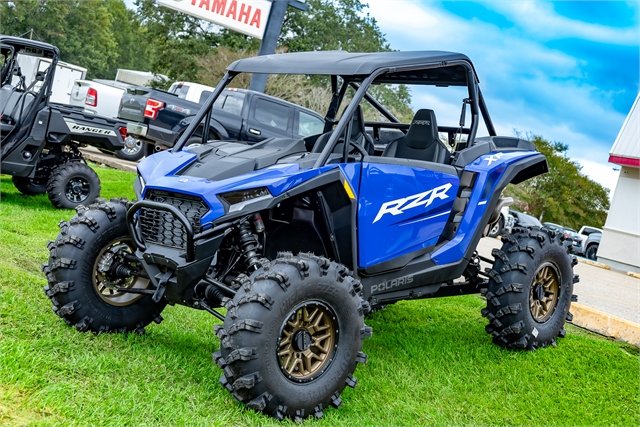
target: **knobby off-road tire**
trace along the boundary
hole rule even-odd
[[[345,386],[356,387],[357,381],[353,376],[357,363],[366,363],[367,357],[361,350],[364,339],[371,336],[372,330],[364,324],[364,316],[369,310],[369,304],[361,298],[362,284],[349,275],[347,268],[325,258],[307,254],[281,253],[276,260],[269,262],[265,260],[262,267],[248,278],[242,275],[236,280],[242,285],[235,297],[226,304],[228,310],[224,325],[217,325],[215,331],[221,343],[219,352],[214,353],[213,358],[224,373],[220,379],[221,384],[239,401],[245,403],[249,408],[280,419],[289,418],[299,421],[310,416],[321,417],[328,406],[339,407],[342,402],[340,395]]]
[[[47,191],[47,183],[48,179],[42,179],[23,177],[19,177],[13,176],[12,181],[14,185],[18,191],[25,195],[34,195],[45,194]]]
[[[99,178],[95,171],[82,161],[74,161],[61,164],[53,169],[47,187],[47,193],[51,202],[56,208],[67,209],[73,209],[80,205],[86,206],[94,202],[99,195],[101,188]]]
[[[515,227],[512,234],[503,235],[503,248],[491,251],[495,261],[492,269],[487,269],[490,277],[487,289],[482,289],[482,294],[486,297],[487,305],[481,312],[491,323],[484,329],[493,336],[493,342],[503,347],[533,350],[537,348],[556,344],[556,337],[565,337],[564,322],[572,317],[569,311],[571,302],[576,298],[572,293],[574,284],[580,279],[573,272],[573,267],[577,262],[576,258],[569,255],[570,241],[566,241],[556,232],[543,228],[525,228]]]
[[[50,255],[48,264],[43,264],[43,271],[49,283],[43,289],[53,304],[53,311],[69,325],[74,325],[79,331],[108,332],[144,332],[144,327],[152,321],[159,323],[163,318],[159,315],[167,304],[162,300],[157,303],[153,302],[151,295],[144,295],[121,292],[113,289],[114,282],[120,287],[149,288],[149,280],[132,276],[126,279],[113,280],[108,271],[115,261],[122,260],[124,254],[133,252],[133,243],[130,238],[125,219],[126,213],[131,204],[124,199],[112,199],[109,203],[100,198],[97,203],[90,205],[87,209],[83,206],[77,208],[77,214],[68,221],[60,221],[60,233],[55,241],[48,244]],[[132,266],[131,262],[122,261],[128,266]]]

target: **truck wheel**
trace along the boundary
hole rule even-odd
[[[504,235],[502,249],[493,249],[492,254],[495,259],[493,267],[488,273],[490,277],[488,288],[481,290],[488,302],[481,314],[491,322],[485,329],[492,336],[495,343],[503,347],[533,350],[550,344],[555,345],[557,337],[565,337],[564,323],[568,316],[572,298],[573,286],[578,280],[578,276],[573,274],[573,267],[577,262],[576,258],[569,255],[569,241],[563,241],[560,235],[553,231],[536,227],[530,229],[517,227],[513,229],[513,234]]]
[[[492,237],[494,238],[503,233],[504,227],[504,219],[502,215],[500,215],[499,219],[492,227],[489,231],[488,233],[488,237]]]
[[[146,152],[144,148],[145,143],[138,139],[136,139],[130,136],[126,136],[125,143],[123,148],[115,152],[115,156],[121,159],[131,161],[137,161],[145,157]]]
[[[53,311],[69,325],[74,325],[79,331],[106,332],[144,332],[144,327],[152,321],[159,323],[162,319],[160,314],[166,305],[165,301],[153,302],[151,295],[121,292],[118,288],[149,289],[150,282],[141,266],[133,256],[134,246],[126,226],[125,215],[131,204],[124,199],[112,199],[109,203],[100,198],[97,203],[90,205],[88,209],[83,206],[77,208],[77,213],[69,222],[61,221],[59,234],[56,240],[48,245],[50,252],[49,262],[42,267],[49,283],[43,289],[53,304]]]
[[[47,192],[47,178],[37,178],[19,177],[13,176],[12,181],[14,185],[22,194],[27,195],[36,195],[43,194]]]
[[[597,260],[597,256],[598,244],[591,244],[587,249],[585,255],[588,259],[595,261]]]
[[[274,261],[267,262],[249,278],[242,275],[236,280],[242,285],[234,298],[226,304],[228,311],[223,325],[216,325],[216,334],[221,340],[220,352],[214,353],[213,357],[224,373],[220,379],[222,385],[249,408],[280,419],[289,418],[299,421],[310,416],[321,417],[328,406],[339,407],[342,402],[340,395],[345,386],[356,387],[357,381],[353,376],[357,363],[366,363],[367,357],[362,351],[363,340],[371,335],[372,330],[364,324],[364,316],[369,310],[369,304],[361,298],[362,285],[348,274],[346,267],[314,255],[283,253]]]
[[[101,187],[99,179],[96,172],[83,162],[75,161],[62,164],[53,169],[47,185],[47,190],[48,196],[52,204],[57,208],[72,209],[82,204],[86,206],[91,203],[99,196]]]

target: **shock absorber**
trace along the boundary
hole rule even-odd
[[[244,221],[238,225],[238,245],[245,258],[245,262],[250,272],[259,268],[259,262],[261,255],[257,252],[260,248],[260,245],[255,235],[253,234],[250,223],[248,221]]]

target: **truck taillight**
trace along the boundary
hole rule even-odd
[[[125,140],[127,136],[127,129],[128,128],[120,126],[122,127],[119,127],[119,132],[123,140]]]
[[[144,116],[152,119],[156,119],[158,115],[159,110],[164,107],[164,102],[155,100],[151,98],[147,100],[144,112]]]
[[[95,107],[97,106],[98,98],[98,94],[96,89],[94,88],[89,88],[86,96],[85,103],[87,105]]]

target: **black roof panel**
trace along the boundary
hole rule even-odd
[[[276,74],[334,75],[347,76],[368,75],[377,69],[384,67],[405,67],[414,65],[419,66],[431,63],[455,61],[465,61],[472,64],[467,56],[459,53],[439,51],[387,52],[363,53],[351,53],[344,51],[314,51],[267,55],[243,59],[236,61],[229,66],[227,70],[237,72]]]

